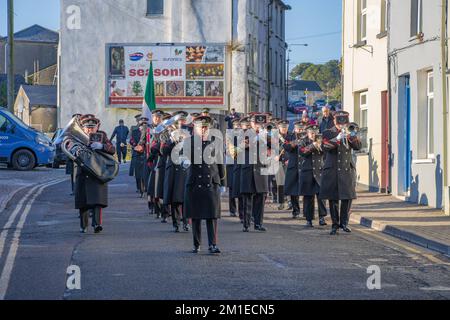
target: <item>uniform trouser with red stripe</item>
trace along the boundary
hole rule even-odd
[[[80,227],[85,230],[88,226],[89,222],[89,213],[92,209],[93,216],[92,214],[92,227],[101,226],[102,224],[102,208],[98,206],[97,206],[93,208],[87,208],[79,209],[80,215]]]
[[[209,246],[212,246],[217,245],[217,219],[206,219],[206,225],[207,229],[208,241]],[[201,228],[202,220],[200,219],[192,219],[192,227],[194,246],[195,248],[199,248],[201,244]]]

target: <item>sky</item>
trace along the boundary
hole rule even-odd
[[[341,52],[341,0],[283,0],[293,8],[286,13],[286,40],[288,44],[298,44],[307,43],[309,47],[293,46],[290,54],[291,68],[301,62],[324,63],[333,59],[339,59]],[[55,30],[59,29],[59,0],[15,0],[15,31],[21,30],[33,24],[39,24],[47,28]],[[0,0],[0,36],[5,36],[7,33],[7,0]]]

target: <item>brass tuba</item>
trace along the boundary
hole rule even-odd
[[[61,142],[61,149],[68,158],[81,167],[102,183],[106,183],[114,179],[118,175],[119,169],[119,165],[112,155],[99,151],[95,151],[89,148],[90,138],[83,130],[77,119],[73,118],[64,129],[60,137],[56,143]]]

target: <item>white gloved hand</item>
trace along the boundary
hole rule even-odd
[[[91,148],[94,150],[102,150],[103,148],[103,144],[99,142],[94,142],[91,144]]]
[[[183,160],[181,164],[184,169],[188,169],[191,165],[191,161],[188,159],[184,160]]]

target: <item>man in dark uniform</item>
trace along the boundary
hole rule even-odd
[[[148,176],[147,181],[147,195],[148,207],[151,214],[155,213],[156,209],[156,200],[155,170],[159,155],[158,137],[152,132],[162,123],[162,119],[164,112],[161,110],[152,110],[152,124],[148,127],[147,148],[147,172]]]
[[[349,114],[341,110],[335,114],[334,127],[324,132],[323,137],[323,147],[326,152],[325,162],[322,174],[319,198],[330,201],[330,212],[333,223],[332,228],[331,235],[336,235],[339,229],[342,228],[344,232],[352,232],[348,226],[349,218],[349,213],[351,208],[352,200],[356,198],[356,167],[352,156],[353,150],[361,150],[361,139],[354,133],[349,134],[346,129],[349,123]]]
[[[133,174],[136,180],[136,184],[138,192],[141,198],[143,197],[146,190],[145,180],[145,176],[146,154],[145,155],[146,147],[146,143],[145,138],[146,130],[148,123],[148,118],[144,117],[140,119],[139,126],[137,129],[133,130],[131,139],[130,140],[130,144],[133,149],[132,156]]]
[[[130,127],[128,140],[131,141],[132,136],[134,131],[139,128],[139,123],[142,116],[143,115],[139,114],[135,116],[136,123],[137,124]],[[135,159],[133,159],[133,155],[134,153],[132,151],[132,157],[129,170],[129,176],[132,177],[134,176],[134,167]],[[139,192],[138,187],[137,185],[137,193]]]
[[[278,156],[279,166],[279,170],[275,177],[278,189],[277,191],[278,199],[277,198],[279,206],[277,210],[285,210],[285,193],[284,189],[286,176],[287,166],[287,160],[286,152],[283,147],[286,142],[289,138],[288,136],[289,124],[290,124],[288,120],[280,120],[277,122],[279,133],[280,155]]]
[[[315,198],[317,198],[319,210],[319,224],[322,226],[326,226],[325,218],[327,214],[327,212],[324,200],[318,198],[320,190],[321,177],[323,165],[323,154],[321,137],[319,135],[319,127],[316,125],[311,125],[306,128],[307,136],[302,142],[300,146],[300,154],[303,158],[303,162],[301,166],[300,191],[301,196],[303,196],[303,206],[304,212],[307,222],[306,227],[313,227],[313,223],[315,207]]]
[[[227,142],[228,146],[228,153],[226,171],[227,182],[227,186],[229,190],[229,204],[230,216],[235,217],[237,216],[236,213],[239,212],[239,217],[243,219],[243,203],[241,198],[240,198],[238,190],[234,191],[234,179],[236,167],[239,166],[237,159],[237,155],[236,151],[238,139],[236,135],[233,140]],[[241,119],[237,118],[232,121],[232,129],[236,132],[241,128],[240,124],[240,120]]]
[[[219,123],[218,122],[215,118],[211,116],[209,108],[204,108],[201,113],[201,116],[211,117],[212,121],[212,128],[215,129],[219,129],[220,127]]]
[[[165,140],[167,138],[159,136],[158,139],[158,143],[154,147],[157,151],[159,155],[155,170],[155,211],[157,219],[162,218],[161,223],[167,223],[167,219],[170,214],[170,208],[163,204],[164,192],[164,184],[166,172],[167,155],[163,155],[163,148],[165,144],[169,142]],[[163,122],[172,118],[171,114],[164,114],[162,118]]]
[[[294,124],[294,131],[289,137],[286,141],[283,146],[285,152],[288,159],[288,164],[286,172],[285,187],[284,189],[285,195],[290,196],[293,212],[293,219],[298,218],[300,214],[300,205],[299,201],[300,191],[300,182],[301,172],[302,158],[299,152],[299,148],[300,144],[304,137],[304,126],[301,121]]]
[[[266,141],[258,135],[264,125],[267,121],[267,116],[260,114],[255,114],[251,119],[250,123],[251,127],[250,132],[253,137],[249,136],[245,137],[244,142],[245,144],[242,149],[245,156],[245,163],[241,165],[240,192],[244,201],[244,232],[249,232],[251,221],[251,217],[253,216],[255,226],[255,230],[263,232],[268,231],[263,225],[264,212],[266,196],[269,191],[268,180],[268,175],[264,175],[262,171],[265,167],[261,162],[259,155],[260,144],[259,139],[261,138],[261,143],[268,143]],[[256,148],[251,149],[249,145],[256,145]]]
[[[75,186],[75,208],[79,209],[80,217],[80,233],[86,233],[88,226],[89,212],[92,211],[92,223],[95,233],[103,232],[102,221],[102,209],[108,207],[108,190],[107,183],[103,184],[96,178],[92,176],[79,165],[74,164]],[[98,150],[113,155],[116,149],[108,139],[106,133],[98,130],[100,126],[100,121],[92,115],[85,115],[80,118],[80,123],[85,133],[90,136],[95,135],[100,137],[98,141],[92,142],[87,146],[93,150]]]
[[[167,158],[165,174],[163,205],[170,206],[174,231],[177,233],[179,232],[181,220],[183,221],[183,230],[187,232],[189,229],[188,221],[186,217],[183,213],[183,207],[185,188],[185,184],[187,172],[186,168],[180,164],[175,164],[172,158],[171,153],[176,146],[182,143],[185,136],[180,133],[178,134],[179,130],[187,130],[187,127],[185,126],[188,113],[184,111],[180,111],[173,114],[174,124],[177,131],[173,132],[169,141],[166,141],[162,147],[162,152]]]
[[[116,142],[116,150],[119,164],[120,163],[122,163],[122,158],[125,164],[126,163],[127,151],[127,140],[129,133],[129,129],[124,124],[124,120],[119,120],[119,126],[117,126],[114,130],[112,135],[109,141],[113,141],[115,137],[117,137]]]
[[[233,122],[240,119],[240,117],[239,115],[233,107],[229,115],[225,117],[225,121],[227,122],[227,129],[233,129]]]
[[[186,217],[192,219],[192,225],[194,248],[192,253],[199,253],[201,242],[201,226],[202,220],[206,220],[209,248],[209,252],[213,254],[219,254],[220,250],[217,246],[217,219],[220,219],[221,211],[221,203],[220,188],[225,184],[225,173],[221,154],[214,154],[206,155],[210,158],[205,159],[205,149],[213,143],[224,145],[222,141],[211,141],[209,134],[213,121],[211,117],[201,116],[194,121],[194,135],[189,139],[191,148],[187,148],[191,164],[188,170],[184,202]],[[200,156],[201,161],[198,161]]]

